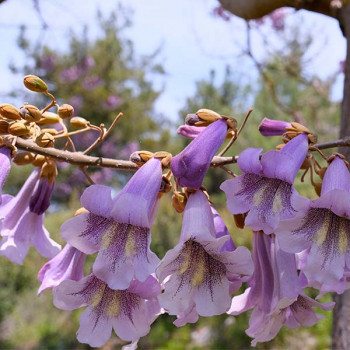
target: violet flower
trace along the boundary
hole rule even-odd
[[[53,289],[54,300],[54,304],[57,308],[67,310],[73,310],[87,305],[87,307],[80,317],[80,327],[77,333],[77,338],[79,342],[88,344],[93,347],[99,347],[105,344],[110,337],[113,328],[118,337],[126,341],[135,341],[144,336],[150,331],[150,326],[160,312],[159,304],[156,298],[161,291],[159,284],[153,276],[149,276],[144,282],[133,280],[127,290],[114,290],[109,288],[107,284],[100,280],[92,274],[91,274],[79,281],[65,280],[58,286]]]
[[[1,234],[3,238],[0,243],[0,255],[5,256],[10,260],[21,265],[28,251],[32,243],[38,252],[46,258],[51,258],[57,254],[60,250],[61,246],[51,239],[49,234],[43,225],[44,217],[43,213],[47,208],[49,203],[45,190],[50,191],[50,188],[42,184],[42,178],[40,178],[40,169],[36,168],[28,178],[16,197],[7,196],[0,208],[0,217],[2,220],[2,225]],[[37,198],[37,202],[32,201],[32,197]]]
[[[302,270],[310,283],[314,283],[334,285],[334,292],[338,288],[337,284],[344,276],[345,267],[350,268],[350,255],[349,251],[350,229],[350,174],[347,167],[341,158],[336,157],[329,166],[324,176],[320,198],[314,200],[308,201],[308,207],[298,213],[298,216],[293,219],[283,222],[276,231],[276,234],[282,247],[285,251],[294,253],[309,249],[306,259],[305,267]]]
[[[283,135],[286,131],[286,127],[291,127],[291,123],[290,123],[283,121],[277,120],[273,120],[268,118],[264,118],[260,124],[259,127],[259,132],[264,136],[274,136]]]
[[[211,124],[202,132],[179,154],[172,158],[171,169],[174,175],[178,180],[179,185],[182,187],[188,187],[194,189],[199,189],[201,186],[205,175],[209,167],[213,157],[225,139],[227,132],[227,124],[225,119],[219,119]]]
[[[200,133],[206,129],[206,127],[199,127],[188,125],[182,125],[177,129],[177,133],[180,135],[181,135],[186,138],[193,139],[197,137]]]
[[[300,134],[287,143],[281,150],[267,152],[260,157],[261,149],[249,148],[242,152],[238,159],[238,165],[244,174],[233,179],[228,180],[223,183],[220,188],[226,193],[227,199],[227,207],[231,213],[236,214],[249,212],[245,220],[245,224],[256,231],[262,230],[267,234],[273,233],[278,224],[281,219],[287,219],[296,215],[296,211],[305,206],[305,201],[296,191],[293,187],[293,183],[296,175],[306,157],[308,150],[308,138],[306,134]]]
[[[251,279],[248,283],[249,287],[242,295],[237,296],[232,299],[231,309],[227,312],[232,315],[237,315],[253,308],[249,323],[249,327],[246,332],[250,337],[254,338],[251,346],[255,346],[257,342],[263,342],[271,340],[276,336],[283,324],[289,327],[294,328],[300,325],[310,326],[316,323],[320,317],[316,315],[312,308],[313,306],[317,306],[327,310],[333,307],[334,303],[321,304],[311,299],[303,294],[297,271],[295,256],[285,252],[280,249],[274,235],[267,235],[260,231],[254,233],[253,242],[253,257],[255,270]]]
[[[78,281],[83,278],[83,268],[86,257],[86,255],[75,248],[67,244],[56,256],[45,264],[41,269],[38,274],[38,279],[41,285],[38,291],[39,296],[43,291],[47,289],[51,289],[59,285],[62,281],[67,280],[71,280]]]
[[[11,168],[11,149],[5,146],[4,146],[0,148],[0,206],[2,202],[2,198],[1,191],[2,193],[2,188],[6,180]]]
[[[227,235],[220,238],[216,238],[213,216],[206,196],[200,190],[190,196],[185,209],[182,230],[179,244],[166,254],[156,271],[159,281],[163,282],[165,290],[158,298],[162,307],[171,315],[178,315],[179,321],[175,324],[180,325],[191,321],[187,319],[195,319],[197,314],[203,316],[209,316],[221,314],[227,311],[231,303],[230,282],[230,275],[235,274],[250,275],[253,268],[249,250],[244,247],[237,248],[233,251],[220,251],[229,237]]]
[[[154,271],[159,261],[158,257],[150,250],[151,235],[150,228],[155,215],[154,210],[162,178],[161,160],[153,158],[144,165],[137,171],[124,188],[113,200],[111,196],[112,189],[106,186],[94,185],[86,189],[81,197],[81,205],[90,212],[73,217],[63,224],[61,228],[61,236],[70,244],[86,254],[98,253],[97,257],[93,266],[93,271],[96,277],[107,283],[111,289],[127,289],[133,277],[143,282]]]

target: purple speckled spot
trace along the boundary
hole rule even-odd
[[[102,239],[102,243],[101,252],[105,260],[110,262],[110,268],[114,273],[119,265],[125,262],[127,258],[131,256],[142,257],[148,262],[147,250],[149,233],[150,235],[150,230],[146,228],[124,223],[118,223],[114,221],[112,225],[107,230]]]
[[[293,214],[295,211],[291,204],[291,198],[293,189],[292,185],[284,181],[277,179],[269,178],[254,174],[244,174],[242,180],[242,189],[235,195],[242,196],[247,200],[252,201],[257,209],[259,218],[266,223],[267,219],[273,212],[278,213],[283,212]]]
[[[94,320],[94,328],[96,328],[97,324],[101,318],[108,319],[108,318],[117,317],[115,318],[126,316],[133,324],[133,311],[140,307],[141,297],[127,290],[113,290],[109,288],[107,284],[97,278],[93,275],[86,281],[84,287],[79,291],[70,295],[77,295],[81,296],[86,304],[88,304],[91,310],[91,316]]]
[[[324,259],[323,266],[328,261],[333,259],[340,254],[340,247],[343,243],[342,249],[345,250],[341,253],[344,254],[346,249],[349,247],[350,235],[350,220],[346,218],[340,217],[335,214],[330,210],[326,208],[311,208],[307,213],[302,222],[299,228],[292,231],[293,234],[302,234],[311,242],[315,242],[320,246]]]
[[[216,256],[209,254],[201,244],[192,239],[185,242],[181,251],[177,258],[168,265],[173,271],[177,273],[178,287],[174,292],[174,296],[185,286],[191,285],[194,287],[202,288],[205,290],[209,290],[212,301],[214,293],[213,290],[215,284],[221,284],[223,279],[226,275],[226,269],[225,264],[218,260]]]
[[[95,245],[99,244],[100,241],[102,236],[106,231],[108,229],[113,225],[114,221],[112,218],[107,218],[94,214],[90,213],[87,217],[87,225],[84,231],[78,236],[83,237],[84,237]]]

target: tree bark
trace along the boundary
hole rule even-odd
[[[281,7],[292,7],[296,9],[303,9],[323,14],[328,16],[335,17],[336,14],[334,10],[331,5],[332,1],[330,0],[219,0],[223,8],[232,13],[247,20],[260,18]]]

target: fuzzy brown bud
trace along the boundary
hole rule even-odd
[[[0,135],[8,134],[9,132],[8,133],[9,122],[8,122],[4,120],[0,120]]]
[[[20,111],[22,118],[29,122],[36,122],[40,120],[42,116],[42,114],[40,110],[35,106],[31,105],[25,105],[20,108]]]
[[[29,128],[25,121],[16,121],[11,123],[10,123],[8,127],[8,132],[12,135],[17,136],[21,136],[25,135],[29,133]]]
[[[18,165],[24,165],[31,164],[34,160],[35,155],[33,153],[29,152],[20,152],[22,153],[17,153],[13,159],[13,162]]]
[[[56,129],[52,128],[44,128],[46,129],[41,129],[41,132],[44,133],[48,133],[52,135],[57,135],[58,131]]]
[[[153,157],[153,153],[148,151],[137,151],[131,154],[129,159],[133,162],[139,166],[143,165],[146,162]]]
[[[58,123],[60,119],[59,118],[58,114],[51,112],[47,112],[47,111],[43,113],[41,119],[36,123],[39,125],[43,125],[54,124]]]
[[[178,192],[174,192],[173,196],[172,197],[172,204],[175,210],[179,213],[183,212],[185,208],[187,200],[186,197],[183,193]]]
[[[74,107],[68,104],[62,104],[58,109],[58,115],[63,119],[73,117],[74,113]]]
[[[36,138],[35,143],[39,146],[44,148],[49,147],[53,147],[54,143],[54,138],[51,134],[46,132],[47,133],[42,133]]]
[[[48,89],[46,84],[43,80],[38,77],[34,75],[28,75],[26,76],[25,76],[23,81],[26,88],[32,91],[37,92],[44,93],[42,92],[47,92],[47,88]]]
[[[74,118],[70,119],[70,123],[73,127],[78,128],[82,128],[87,127],[89,122],[85,119],[81,117],[72,117]]]
[[[169,167],[171,162],[172,156],[169,152],[161,151],[154,153],[154,158],[162,159],[161,160],[162,166],[163,168],[167,168]]]
[[[31,163],[35,166],[40,167],[46,162],[46,157],[42,155],[37,154],[35,157],[34,161]]]
[[[46,179],[47,177],[50,182],[53,182],[58,174],[56,163],[55,161],[49,160],[43,164],[41,169],[40,176],[41,178],[45,177]]]
[[[220,114],[219,114],[216,112],[209,109],[201,109],[196,112],[196,113],[199,117],[201,119],[210,123],[211,123],[221,118]]]
[[[10,104],[1,104],[0,107],[0,115],[4,118],[14,120],[18,120],[22,119],[21,116],[19,109],[18,109],[14,106]]]

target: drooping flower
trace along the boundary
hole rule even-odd
[[[32,243],[38,252],[46,258],[53,258],[60,250],[60,245],[51,239],[49,233],[44,226],[44,212],[47,208],[49,204],[49,200],[46,190],[51,195],[52,190],[50,186],[42,185],[47,181],[40,177],[40,169],[36,168],[28,178],[16,197],[6,196],[0,208],[0,218],[2,218],[2,225],[1,234],[3,238],[0,243],[0,255],[5,256],[10,260],[21,265]],[[36,199],[34,202],[32,198]]]
[[[87,305],[87,308],[80,317],[80,327],[77,333],[77,338],[79,342],[88,344],[93,347],[100,347],[110,338],[112,329],[113,328],[118,337],[126,341],[135,341],[144,336],[150,331],[150,326],[160,312],[159,304],[157,300],[157,296],[161,291],[160,285],[154,277],[150,276],[143,282],[133,280],[128,288],[124,290],[114,290],[109,288],[107,284],[97,278],[92,274],[78,281],[65,280],[58,286],[53,289],[54,299],[54,305],[58,308],[66,310],[73,310]]]
[[[2,202],[2,198],[1,191],[2,193],[2,188],[5,182],[10,171],[11,165],[11,149],[5,146],[4,146],[0,148],[0,206]]]
[[[70,244],[86,254],[92,254],[98,251],[98,255],[93,266],[93,271],[96,277],[107,283],[111,289],[126,289],[134,277],[143,282],[155,269],[159,261],[158,257],[149,249],[151,240],[150,229],[153,220],[157,197],[162,179],[161,163],[159,159],[153,158],[138,170],[119,194],[113,200],[111,194],[111,188],[100,185],[93,185],[86,189],[81,197],[81,205],[90,212],[73,217],[63,224],[61,228],[61,236]]]
[[[181,152],[179,154],[172,158],[171,165],[171,169],[174,175],[178,180],[179,185],[182,187],[188,187],[194,189],[199,189],[201,186],[205,175],[210,165],[212,158],[218,150],[225,139],[227,132],[227,123],[225,119],[219,119],[208,126]]]
[[[304,295],[301,286],[297,272],[296,260],[294,254],[286,253],[280,249],[274,235],[267,235],[260,231],[254,233],[253,242],[253,257],[255,269],[251,279],[248,283],[249,287],[242,295],[237,296],[232,299],[231,309],[227,312],[232,315],[237,315],[250,309],[253,309],[249,323],[249,327],[246,332],[249,336],[253,338],[252,345],[255,346],[257,342],[263,342],[271,340],[276,336],[283,324],[290,328],[294,328],[300,325],[310,326],[316,323],[321,317],[315,314],[312,307],[317,306],[327,310],[333,308],[333,303],[325,304],[321,304]]]
[[[256,231],[262,230],[267,234],[273,233],[278,224],[281,219],[287,219],[296,215],[296,211],[300,209],[305,205],[305,201],[296,191],[293,187],[293,183],[296,175],[306,157],[308,150],[308,138],[306,134],[301,134],[290,140],[280,151],[269,151],[262,155],[260,160],[260,154],[262,149],[249,148],[242,152],[238,159],[238,165],[244,174],[233,179],[228,180],[223,183],[220,188],[226,193],[227,199],[227,206],[231,213],[236,214],[249,212],[245,220],[245,225],[249,226]]]
[[[350,174],[347,167],[344,162],[340,157],[336,156],[329,166],[324,176],[320,198],[308,202],[308,207],[304,210],[299,212],[296,218],[283,222],[276,230],[276,234],[281,246],[285,251],[294,253],[309,249],[306,259],[305,267],[302,270],[311,284],[318,283],[321,285],[326,284],[330,286],[334,285],[334,292],[338,288],[337,284],[344,276],[345,267],[350,268],[350,252],[349,248],[350,234]]]
[[[206,197],[200,190],[195,193],[191,195],[185,209],[182,230],[179,244],[166,254],[156,271],[160,281],[164,284],[165,291],[158,298],[162,307],[171,315],[178,315],[178,320],[174,323],[181,326],[187,322],[194,322],[198,316],[209,316],[221,314],[227,311],[231,303],[230,278],[233,274],[242,274],[247,275],[252,273],[252,263],[249,251],[244,247],[239,247],[232,251],[221,251],[224,244],[230,237],[226,235],[220,238],[216,238],[213,217],[210,206]]]
[[[259,132],[264,136],[272,136],[283,135],[286,131],[286,127],[291,127],[291,123],[286,122],[284,121],[276,120],[272,120],[268,118],[264,118],[260,124],[259,127]]]
[[[78,281],[83,278],[83,268],[86,257],[86,255],[75,248],[67,244],[56,256],[45,264],[41,269],[38,274],[38,279],[41,285],[38,291],[39,296],[43,291],[47,289],[51,289],[59,285],[62,281],[67,280],[71,280]]]

